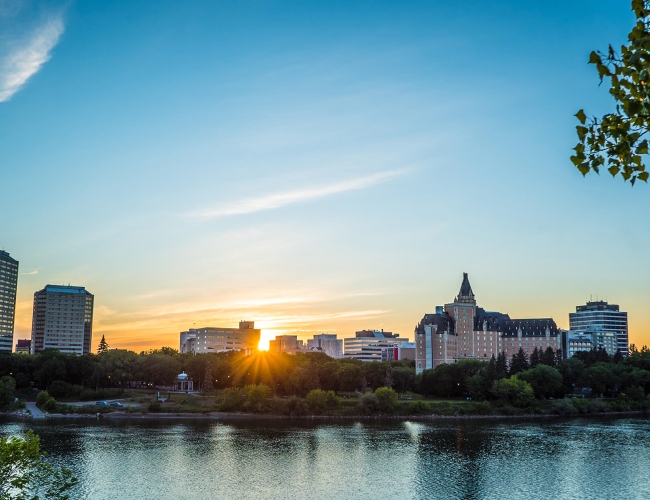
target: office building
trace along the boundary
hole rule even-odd
[[[83,355],[91,352],[93,312],[94,296],[83,287],[55,285],[49,285],[34,294],[31,347],[32,353],[36,354],[46,349],[56,349],[63,353]]]
[[[618,339],[616,333],[606,331],[599,325],[592,325],[583,330],[560,330],[562,341],[563,354],[566,353],[563,359],[571,358],[577,352],[584,351],[588,351],[592,349],[602,349],[611,355],[615,354],[618,349]]]
[[[313,336],[313,339],[307,341],[307,348],[310,350],[315,350],[320,351],[333,358],[337,359],[343,357],[343,339],[337,339],[337,335],[333,334],[324,334],[318,334]]]
[[[180,335],[180,348],[179,350],[181,354],[186,353],[190,353],[194,354],[196,345],[197,331],[196,329],[190,329],[189,331],[181,332]]]
[[[0,351],[11,352],[13,344],[14,327],[18,272],[19,262],[11,257],[9,253],[0,250]]]
[[[269,352],[295,354],[299,351],[305,350],[304,342],[302,340],[298,340],[297,335],[280,335],[269,341]]]
[[[435,313],[426,314],[415,329],[416,347],[416,372],[419,373],[426,369],[430,369],[444,363],[452,363],[460,359],[470,358],[487,360],[503,351],[509,360],[521,347],[528,356],[536,349],[544,351],[550,347],[555,351],[561,347],[561,341],[555,321],[551,318],[525,319],[511,319],[508,314],[486,310],[478,306],[470,284],[467,273],[463,273],[463,280],[459,292],[454,301],[443,306],[437,306]]]
[[[244,351],[249,354],[258,349],[261,333],[261,329],[254,329],[254,322],[250,321],[239,321],[239,328],[211,327],[192,329],[186,332],[181,332],[181,352],[193,352],[194,354],[226,352],[231,351]]]
[[[617,340],[617,348],[623,356],[628,356],[628,322],[627,313],[619,310],[619,305],[613,304],[609,304],[604,301],[589,301],[584,305],[576,306],[576,313],[569,313],[570,327],[570,331],[585,331],[590,327],[595,326],[599,327],[602,331],[615,333]]]
[[[365,362],[380,361],[385,361],[394,359],[394,350],[409,339],[404,338],[400,338],[398,334],[376,330],[364,330],[356,332],[355,338],[347,338],[343,339],[344,344],[344,357],[349,358],[358,359]]]

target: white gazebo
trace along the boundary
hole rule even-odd
[[[174,391],[186,392],[193,391],[193,381],[184,371],[177,376],[174,382]]]

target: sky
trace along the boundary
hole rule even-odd
[[[117,2],[0,0],[0,246],[20,262],[15,339],[30,338],[33,293],[48,284],[84,285],[95,297],[93,345],[104,335],[110,346],[137,350],[179,345],[179,331],[206,326],[236,327],[240,319],[256,321],[265,341],[279,334],[337,333],[341,339],[360,329],[384,329],[412,338],[415,324],[437,305],[452,302],[467,271],[479,305],[518,318],[553,317],[560,328],[568,328],[568,313],[590,298],[609,300],[628,312],[631,343],[650,344],[650,186],[592,174],[585,178],[570,164],[578,108],[593,116],[613,110],[613,101],[587,61],[590,51],[624,43],[634,20],[627,0],[544,1],[312,2],[269,1]]]

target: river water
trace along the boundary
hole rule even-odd
[[[30,428],[40,435],[49,460],[71,469],[80,480],[72,499],[374,499],[650,499],[650,421],[646,418],[601,418],[517,420],[356,421],[214,420],[106,420],[88,422],[68,419],[41,421],[0,421],[0,435],[18,433]]]

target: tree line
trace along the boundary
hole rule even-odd
[[[194,355],[181,353],[169,347],[138,353],[126,350],[106,350],[97,355],[91,354],[81,356],[64,354],[54,350],[46,350],[37,355],[11,354],[0,355],[0,398],[13,396],[13,391],[47,390],[51,397],[88,400],[101,397],[98,392],[106,389],[163,388],[171,386],[179,373],[184,370],[194,381],[195,389],[208,393],[218,390],[264,385],[273,397],[296,396],[304,398],[309,392],[318,389],[340,395],[388,387],[400,394],[411,391],[427,396],[448,397],[469,397],[476,401],[492,401],[522,407],[534,400],[562,397],[567,394],[575,394],[593,396],[615,397],[623,393],[635,400],[644,399],[650,390],[650,350],[644,346],[640,351],[632,344],[629,356],[609,355],[602,349],[578,353],[572,358],[563,360],[559,350],[534,351],[530,357],[521,349],[508,361],[503,352],[487,361],[468,359],[438,366],[416,376],[413,360],[366,363],[352,359],[333,359],[322,353],[292,354],[261,352],[247,355],[242,352],[215,353]]]
[[[210,353],[196,355],[180,354],[176,349],[165,348],[138,353],[126,350],[105,350],[99,354],[71,355],[54,350],[46,350],[36,355],[12,354],[0,355],[0,376],[11,376],[17,390],[34,388],[48,391],[55,398],[69,398],[83,396],[82,399],[91,399],[96,392],[103,389],[156,388],[171,386],[178,375],[184,370],[193,380],[195,390],[210,392],[217,389],[234,388],[262,384],[270,387],[275,396],[294,395],[303,397],[312,389],[340,392],[350,392],[389,386],[401,393],[417,389],[414,362],[409,360],[378,363],[366,363],[352,359],[333,359],[322,353],[291,355],[280,353],[261,352],[247,355],[242,352]]]

